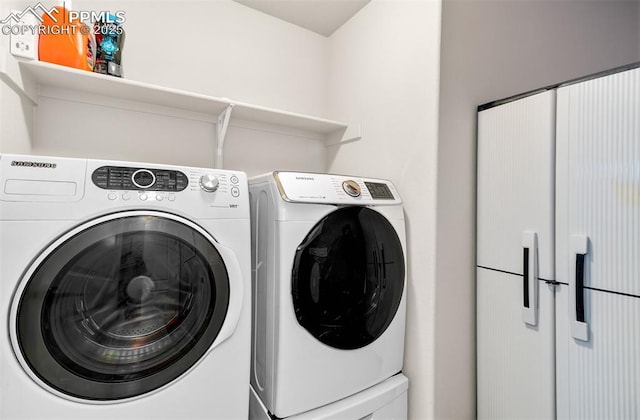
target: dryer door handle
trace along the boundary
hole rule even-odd
[[[229,281],[229,303],[225,319],[219,332],[209,352],[226,340],[233,334],[239,321],[243,305],[244,289],[243,282],[244,284],[243,274],[234,252],[230,249],[216,242],[215,247],[221,255],[227,270]]]

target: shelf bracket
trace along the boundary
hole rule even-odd
[[[362,139],[362,124],[359,122],[351,122],[344,130],[340,130],[329,135],[325,143],[325,147],[340,145],[357,141]]]
[[[224,164],[223,158],[224,152],[224,147],[225,139],[232,111],[234,104],[230,103],[224,111],[218,115],[216,127],[217,133],[217,147],[215,159],[215,168],[222,169]]]
[[[38,104],[38,99],[37,90],[35,84],[31,78],[24,76],[21,71],[18,60],[13,57],[4,47],[0,46],[0,81],[3,82],[11,89],[19,95],[29,100],[33,106]]]

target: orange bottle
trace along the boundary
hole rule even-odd
[[[63,7],[58,6],[50,13],[43,14],[38,48],[39,60],[84,70],[93,71],[95,60],[95,52],[96,48],[95,39],[90,27],[78,19],[70,20],[69,11]]]

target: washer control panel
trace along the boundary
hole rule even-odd
[[[160,168],[118,165],[119,164],[104,164],[99,166],[91,172],[91,179],[94,185],[103,190],[108,200],[114,202],[137,204],[146,203],[151,204],[163,202],[169,204],[175,201],[183,202],[193,200],[206,203],[209,207],[224,208],[237,208],[246,195],[246,176],[238,172],[201,168],[182,167],[178,168]]]
[[[31,220],[41,219],[43,214],[52,220],[75,220],[87,215],[127,209],[154,209],[182,214],[194,219],[210,220],[217,219],[249,219],[249,198],[247,177],[244,172],[206,167],[193,167],[151,163],[53,157],[30,155],[14,155],[0,154],[0,202],[2,217],[8,220]]]
[[[390,181],[386,180],[338,175],[288,172],[274,172],[274,177],[281,196],[285,201],[293,202],[342,204],[377,205],[392,205],[402,203],[394,186]]]
[[[107,190],[118,190],[135,191],[144,190],[149,191],[178,192],[187,188],[189,184],[189,180],[186,174],[176,170],[152,169],[115,166],[101,166],[92,173],[92,180],[94,184],[100,188]]]

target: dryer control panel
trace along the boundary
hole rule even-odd
[[[395,205],[400,204],[401,200],[394,185],[390,181],[386,180],[339,175],[291,172],[274,172],[273,176],[281,196],[286,202],[313,203],[347,205]]]

